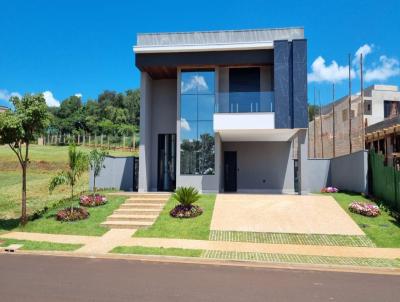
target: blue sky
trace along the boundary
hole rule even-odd
[[[4,99],[13,94],[23,94],[29,92],[45,92],[49,104],[56,104],[70,95],[81,94],[84,100],[95,97],[105,89],[120,91],[139,87],[139,71],[135,68],[132,50],[138,32],[190,31],[199,30],[235,29],[303,26],[308,40],[308,56],[309,84],[309,99],[311,103],[314,86],[320,91],[322,103],[330,101],[332,82],[336,82],[336,93],[338,97],[346,94],[348,85],[345,79],[348,52],[354,55],[359,48],[366,54],[366,66],[369,81],[365,84],[382,83],[400,85],[399,67],[400,53],[400,0],[380,1],[250,1],[156,1],[100,1],[73,1],[36,1],[0,0],[0,105],[8,104]],[[359,88],[359,80],[356,76],[353,82],[354,91]],[[357,68],[354,64],[351,69],[357,74]]]

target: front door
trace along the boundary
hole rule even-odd
[[[237,155],[236,151],[225,151],[224,154],[224,191],[227,192],[236,192],[237,190]]]
[[[158,134],[158,176],[157,187],[158,191],[174,191],[176,184],[176,134]]]

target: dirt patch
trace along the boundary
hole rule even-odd
[[[37,161],[36,161],[31,161],[29,165],[29,169],[44,171],[48,171],[61,170],[68,168],[66,163],[57,162]],[[0,163],[0,171],[14,171],[19,169],[21,165],[17,162],[11,161],[3,161],[1,162]]]

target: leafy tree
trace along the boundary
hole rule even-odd
[[[71,200],[74,195],[74,188],[81,175],[87,170],[88,164],[87,155],[83,152],[77,149],[76,144],[69,144],[68,161],[68,170],[59,172],[55,177],[51,179],[49,186],[49,190],[51,193],[54,189],[60,185],[65,184],[71,186]]]
[[[96,191],[96,177],[100,175],[101,170],[105,167],[104,162],[105,158],[108,153],[102,150],[96,149],[94,149],[90,152],[89,157],[89,162],[91,169],[93,172],[93,195],[95,195]]]
[[[61,104],[59,108],[48,108],[52,115],[52,119],[51,126],[49,130],[50,133],[64,133],[62,134],[83,133],[99,134],[101,133],[109,135],[131,135],[139,128],[140,104],[140,92],[137,88],[136,90],[128,90],[124,93],[119,93],[112,91],[105,91],[98,96],[97,100],[88,100],[84,105],[80,97],[72,96],[64,100]]]
[[[25,225],[27,221],[26,192],[27,171],[29,162],[29,150],[30,142],[37,138],[37,135],[42,134],[49,124],[49,114],[47,110],[46,102],[42,94],[33,95],[27,94],[20,99],[19,97],[12,97],[10,101],[13,103],[15,110],[11,111],[9,110],[0,114],[0,144],[8,144],[11,149],[17,156],[22,170],[22,177],[21,224]]]
[[[140,91],[141,90],[138,89],[134,90],[127,90],[126,92],[126,96],[124,99],[124,108],[127,108],[129,113],[129,117],[130,117],[129,123],[138,127],[140,123]]]

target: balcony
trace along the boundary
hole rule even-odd
[[[215,107],[214,120],[214,132],[218,133],[223,141],[253,141],[264,140],[273,133],[275,126],[274,101],[274,92],[234,92],[232,93],[218,93]]]
[[[217,99],[215,103],[215,113],[246,113],[269,112],[274,112],[274,92],[270,91],[266,91],[262,92],[235,92],[217,93]]]

